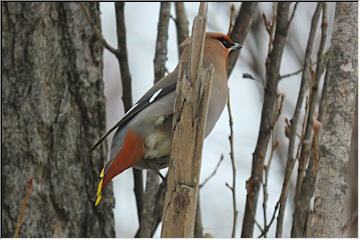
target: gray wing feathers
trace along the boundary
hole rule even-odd
[[[178,72],[178,68],[176,67],[173,72],[169,74],[156,83],[152,88],[148,90],[140,100],[135,104],[133,108],[130,109],[118,123],[109,130],[89,149],[89,153],[96,148],[99,144],[103,142],[110,133],[117,128],[120,129],[124,128],[129,121],[133,118],[141,111],[154,101],[149,102],[149,100],[158,90],[163,89],[167,91],[162,91],[158,98],[162,98],[165,95],[175,90],[176,86]],[[122,145],[122,141],[119,145],[121,147]],[[115,139],[116,133],[114,137]]]
[[[111,163],[116,156],[120,150],[122,146],[127,132],[127,128],[118,128],[112,140],[111,145],[110,152],[110,156],[106,163],[105,170],[106,173],[109,163]]]

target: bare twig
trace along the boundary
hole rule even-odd
[[[320,123],[317,119],[317,115],[316,118],[314,113],[314,118],[313,128],[314,132],[313,141],[313,147],[315,162],[314,166],[315,178],[316,179],[317,174],[318,170],[319,156],[317,145],[317,139],[319,131],[322,126],[321,121]]]
[[[246,37],[249,31],[256,12],[257,3],[255,2],[243,2],[240,9],[238,14],[233,28],[230,37],[233,41],[238,43],[242,45],[244,44]],[[240,51],[236,51],[232,53],[231,52],[228,63],[228,75],[230,76],[231,73],[240,54]]]
[[[230,11],[230,18],[228,31],[227,36],[230,36],[233,29],[233,22],[232,24],[233,16],[235,11],[235,7],[234,4],[231,4]]]
[[[265,178],[263,186],[263,211],[264,225],[264,229],[263,236],[266,237],[267,237],[266,233],[267,233],[267,211],[267,206],[268,194],[267,190],[269,171],[270,167],[273,157],[273,155],[275,151],[279,145],[279,141],[275,142],[277,143],[273,143],[272,147],[268,164],[264,166]]]
[[[118,52],[116,55],[118,61],[122,83],[123,91],[122,97],[124,106],[126,112],[130,109],[133,104],[132,99],[132,94],[131,77],[128,60],[126,38],[126,32],[124,12],[124,2],[115,2],[116,26],[117,32]],[[142,210],[143,204],[142,198],[143,190],[143,179],[142,170],[140,170],[133,168],[134,190],[136,200],[139,222],[140,226],[140,218]]]
[[[291,77],[303,72],[303,68],[300,69],[294,72],[287,74],[282,75],[280,76],[280,80],[286,78]]]
[[[126,39],[126,34],[124,14],[124,2],[116,2],[115,5],[116,19],[117,31],[118,45],[118,49],[114,48],[108,44],[97,27],[93,22],[89,13],[83,2],[81,2],[80,5],[83,12],[88,22],[91,26],[95,34],[104,47],[114,54],[118,61],[122,83],[123,89],[123,100],[125,112],[131,108],[132,104],[131,77],[129,69],[127,54]],[[134,187],[134,191],[136,199],[139,221],[140,223],[140,217],[142,206],[142,200],[141,200],[143,189],[142,170],[133,169]]]
[[[291,23],[295,15],[296,10],[299,3],[300,2],[296,2],[293,9],[292,14],[288,23],[287,28],[288,30],[289,28]]]
[[[143,205],[142,196],[144,187],[143,186],[143,179],[142,170],[137,169],[133,168],[133,173],[134,187],[134,191],[136,203],[138,216],[139,226],[140,224],[140,218]]]
[[[318,92],[318,88],[320,81],[320,79],[324,69],[322,63],[324,55],[323,54],[325,45],[327,24],[326,17],[327,16],[325,7],[327,3],[322,3],[323,13],[321,28],[322,31],[320,44],[317,56],[317,60],[320,64],[317,65],[315,75],[315,80],[312,86],[312,94],[310,102],[310,106],[309,110],[304,139],[302,144],[299,162],[298,174],[296,188],[296,194],[299,194],[301,187],[302,182],[306,168],[308,156],[309,156],[311,148],[311,139],[313,124],[313,115],[315,111],[315,107],[318,95],[317,90]]]
[[[264,97],[264,101],[262,110],[261,119],[260,130],[256,147],[253,155],[251,175],[247,183],[248,187],[244,218],[243,220],[242,237],[252,237],[253,233],[254,225],[255,220],[252,215],[255,215],[255,210],[253,214],[250,209],[250,206],[256,206],[258,199],[259,190],[261,183],[264,161],[266,155],[267,145],[271,133],[273,122],[273,117],[275,104],[277,97],[277,89],[279,74],[280,64],[287,36],[287,31],[286,26],[288,22],[289,8],[290,3],[280,2],[282,3],[278,3],[277,11],[276,26],[273,48],[269,57],[270,61],[266,66],[267,69],[266,74],[266,85]]]
[[[129,110],[132,106],[132,95],[131,78],[128,61],[126,38],[125,16],[124,15],[124,2],[115,2],[116,23],[118,43],[118,49],[119,53],[117,56],[121,77],[123,89],[123,94],[122,98],[124,103],[125,112]]]
[[[302,78],[297,101],[295,109],[293,116],[291,120],[291,125],[289,141],[288,153],[286,166],[285,171],[285,175],[279,200],[280,204],[280,208],[277,220],[276,237],[281,237],[282,235],[283,220],[284,216],[286,200],[287,196],[287,189],[295,162],[294,153],[298,121],[299,117],[303,100],[305,93],[308,76],[308,69],[310,65],[310,60],[313,44],[313,42],[320,13],[321,8],[319,3],[315,11],[312,19],[309,37],[305,54],[303,71]]]
[[[269,228],[267,224],[267,216],[266,212],[267,206],[267,200],[268,196],[267,189],[268,180],[269,172],[271,164],[275,151],[278,147],[280,142],[278,141],[275,142],[273,138],[273,132],[271,133],[272,141],[272,146],[269,158],[267,165],[264,164],[264,170],[265,180],[263,180],[263,207],[264,227],[262,235],[262,236],[266,237],[266,234]],[[274,111],[273,118],[272,130],[273,130],[282,112],[285,95],[281,92],[278,97],[280,100],[279,107],[278,105],[278,101],[276,101],[276,105],[275,107],[276,111]]]
[[[80,2],[80,5],[81,9],[85,16],[88,22],[92,28],[100,43],[107,49],[115,55],[117,55],[119,54],[119,50],[114,48],[109,44],[107,42],[104,38],[100,30],[96,25],[92,19],[89,12],[88,11],[87,7],[85,7],[85,3],[84,2]]]
[[[233,222],[232,233],[231,238],[235,238],[236,231],[237,219],[238,211],[236,201],[236,169],[234,153],[233,134],[233,122],[231,109],[230,98],[230,91],[228,91],[228,99],[227,104],[229,120],[230,132],[229,140],[230,144],[230,155],[232,166],[233,179],[231,188],[233,201]]]
[[[199,185],[199,188],[202,188],[216,173],[220,165],[224,159],[224,157],[222,153],[220,157],[220,158],[215,168],[211,174]]]
[[[307,224],[310,213],[310,200],[314,193],[314,189],[318,166],[318,160],[319,158],[317,148],[317,142],[318,130],[314,127],[313,147],[313,151],[311,152],[308,167],[306,171],[306,175],[302,183],[299,187],[299,192],[295,200],[295,209],[294,214],[293,225],[291,235],[296,237],[297,236],[301,237],[305,234],[310,232],[310,228],[311,224]],[[326,94],[326,87],[328,80],[328,74],[326,73],[324,81],[323,89],[320,103],[318,120],[315,121],[315,123],[322,120],[324,114],[323,103],[322,99],[324,99]],[[323,6],[323,11],[322,22],[326,22],[326,3]],[[325,64],[328,64],[328,59],[325,52],[324,56],[323,61],[321,68],[324,68]],[[322,37],[324,36],[325,24],[322,24]]]
[[[161,79],[165,74],[165,66],[167,54],[168,29],[170,16],[170,12],[171,2],[162,2],[160,6],[160,11],[159,15],[158,28],[157,36],[155,53],[154,62],[154,83],[155,83]]]
[[[269,57],[271,53],[273,45],[274,39],[274,35],[276,20],[276,12],[277,4],[275,1],[272,6],[273,14],[272,18],[272,22],[268,21],[266,16],[263,12],[263,16],[264,24],[269,36],[268,51],[268,53],[266,61],[266,65],[267,65],[269,61]]]
[[[28,179],[26,190],[25,196],[21,206],[21,208],[18,219],[15,230],[14,235],[13,237],[16,238],[19,236],[19,231],[22,224],[25,210],[28,200],[29,200],[31,191],[33,178],[31,177],[29,181]]]
[[[141,210],[139,229],[137,233],[136,237],[152,237],[152,236],[155,231],[153,227],[155,220],[156,201],[157,193],[159,189],[159,178],[157,174],[153,171],[152,170],[148,170],[146,176],[147,174],[146,181],[146,189],[143,193],[142,196],[145,200],[143,203],[142,212]]]
[[[282,79],[291,77],[303,72],[304,70],[304,68],[302,68],[298,70],[291,73],[285,74],[280,76],[279,79],[282,80]],[[315,63],[310,64],[310,66],[316,65],[317,63],[318,62],[313,62]]]
[[[270,228],[275,219],[276,213],[279,207],[279,202],[277,202],[277,205],[276,203],[275,208],[271,219],[268,225],[264,228],[262,232],[257,238],[260,238],[266,235],[266,234]]]
[[[185,39],[189,37],[189,25],[185,8],[184,3],[185,2],[175,2],[176,18],[176,22],[175,20],[176,25],[177,37],[177,42],[179,46]],[[179,55],[178,53],[179,59],[181,55],[183,50],[182,48],[178,48]]]

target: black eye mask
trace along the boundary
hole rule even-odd
[[[222,43],[225,48],[231,48],[229,47],[233,46],[233,44],[228,42],[226,39],[222,38],[218,38],[218,40]]]

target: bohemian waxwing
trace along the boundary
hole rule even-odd
[[[158,170],[168,166],[170,152],[172,119],[174,107],[175,92],[178,75],[178,65],[173,71],[159,81],[149,90],[145,94],[124,116],[117,124],[101,137],[101,139],[89,150],[91,151],[103,141],[109,133],[117,128],[111,144],[110,158],[100,173],[100,182],[98,186],[97,195],[95,206],[99,204],[104,187],[108,184],[111,179],[126,169],[132,166],[142,169],[149,169]],[[205,133],[205,137],[210,133],[221,114],[227,101],[228,88],[227,83],[227,63],[230,52],[242,48],[239,44],[235,43],[226,35],[219,33],[215,33],[207,32],[205,39],[205,45],[203,59],[203,69],[207,69],[212,64],[214,67],[214,72]],[[188,48],[190,41],[190,37],[179,46],[184,48],[181,59],[187,56]]]

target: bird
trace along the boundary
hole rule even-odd
[[[157,171],[163,168],[168,167],[171,144],[171,133],[175,94],[178,77],[179,67],[179,63],[173,71],[156,83],[126,113],[121,120],[110,129],[91,147],[89,151],[95,149],[110,133],[116,129],[116,132],[112,140],[109,159],[103,168],[100,174],[100,181],[98,185],[95,206],[97,206],[100,202],[104,188],[113,178],[125,170],[133,166],[139,169],[151,169]],[[230,53],[241,48],[241,45],[232,41],[229,36],[221,33],[213,32],[205,32],[205,38],[203,60],[203,70],[207,69],[210,65],[214,65],[214,72],[205,132],[205,138],[210,133],[221,114],[226,104],[228,95],[227,75],[228,69],[228,58]],[[187,57],[191,40],[190,36],[179,45],[184,49],[179,61]]]

